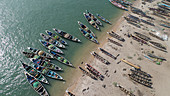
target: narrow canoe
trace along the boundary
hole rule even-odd
[[[35,79],[39,81],[44,83],[49,84],[49,83],[45,77],[40,73],[35,70],[35,69],[30,66],[26,64],[21,61],[23,67],[28,74],[29,72],[29,75],[33,76]]]
[[[42,67],[38,65],[33,65],[34,68],[39,72],[51,78],[60,80],[64,80],[60,75],[53,71],[44,67]]]
[[[53,56],[46,52],[35,48],[29,47],[26,48],[28,49],[35,54],[40,56],[46,58],[52,59],[53,57]]]
[[[116,57],[105,50],[101,48],[97,48],[103,53],[116,60],[118,58]]]
[[[97,44],[99,44],[99,42],[89,33],[80,28],[79,29],[84,36],[91,41]]]
[[[25,76],[26,76],[27,80],[33,89],[41,96],[49,96],[48,92],[46,90],[40,82],[26,72],[24,72]]]
[[[110,62],[101,56],[97,54],[97,53],[93,51],[91,54],[96,58],[101,61],[101,62],[106,64],[107,65],[111,64],[110,63]]]
[[[52,44],[43,40],[40,40],[39,38],[40,43],[45,47],[50,50],[55,51],[55,52],[63,54],[63,50],[62,52],[59,48]]]
[[[64,64],[69,66],[74,67],[69,61],[62,56],[53,51],[49,50],[48,49],[49,53],[51,53],[52,56],[59,61]]]
[[[61,36],[67,39],[77,42],[81,42],[79,39],[61,30],[54,28],[52,29]]]
[[[90,16],[88,14],[84,13],[83,14],[85,18],[92,26],[98,30],[100,30],[100,29],[94,20],[92,20]]]
[[[98,14],[96,14],[98,18],[99,18],[103,21],[109,24],[111,24],[110,21],[109,21],[100,15]]]
[[[91,13],[87,10],[86,11],[86,12],[91,18],[92,19],[96,22],[97,25],[103,26],[103,24]]]
[[[40,33],[40,36],[46,41],[56,46],[57,47],[61,48],[65,48],[65,46],[58,41],[49,36],[46,35],[42,33]]]
[[[54,39],[65,45],[67,45],[69,44],[65,41],[59,36],[58,35],[47,30],[45,32]]]
[[[74,94],[67,89],[66,92],[69,96],[76,96]]]
[[[126,40],[119,35],[112,31],[113,32],[107,32],[108,34],[116,39],[118,39],[120,41],[124,42]]]
[[[79,26],[84,30],[89,33],[94,37],[97,38],[93,32],[85,25],[79,21],[78,22]]]
[[[109,0],[109,2],[110,2],[117,7],[122,9],[126,11],[128,11],[128,9],[127,9],[122,5],[113,0]]]

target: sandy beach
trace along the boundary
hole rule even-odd
[[[133,7],[139,8],[143,11],[148,15],[154,18],[155,18],[155,20],[151,20],[147,18],[135,14],[130,11],[126,12],[125,11],[123,15],[119,20],[118,19],[116,24],[112,25],[113,27],[108,32],[112,31],[112,30],[118,34],[125,39],[125,42],[122,42],[108,35],[105,37],[101,37],[104,38],[109,38],[123,45],[123,47],[118,46],[110,42],[106,39],[102,40],[99,40],[100,44],[95,46],[97,47],[90,51],[94,51],[107,60],[112,64],[107,65],[103,63],[90,54],[83,60],[82,59],[83,63],[87,63],[94,67],[96,69],[105,77],[103,81],[98,79],[99,80],[95,80],[84,74],[77,67],[77,73],[81,73],[81,75],[78,80],[75,80],[73,84],[69,87],[69,90],[77,96],[126,96],[126,94],[122,91],[121,91],[119,87],[115,87],[115,82],[119,84],[124,88],[132,93],[136,96],[169,96],[170,82],[170,63],[168,59],[169,57],[170,59],[170,54],[168,53],[170,50],[170,42],[168,41],[162,41],[149,35],[149,32],[153,29],[160,32],[165,32],[169,36],[170,33],[168,33],[170,30],[159,25],[160,20],[164,19],[162,19],[153,15],[151,15],[151,13],[148,8],[149,7],[155,7],[160,0],[155,0],[154,2],[150,3],[146,2],[146,5],[142,4],[142,0],[139,0],[134,2]],[[130,69],[135,69],[123,62],[120,62],[122,58],[136,65],[140,66],[142,71],[146,72],[152,76],[151,80],[153,84],[152,83],[152,88],[149,88],[138,83],[129,78],[128,74],[130,73]],[[138,32],[144,34],[152,39],[152,41],[158,42],[162,44],[167,48],[167,52],[163,52],[150,46],[143,44],[140,43],[133,39],[128,37],[127,34],[133,34],[134,32]],[[154,24],[155,24],[155,26],[151,26],[144,23],[141,23],[141,28],[138,28],[128,23],[127,22],[123,17],[123,16],[127,16],[127,14],[131,14],[141,19],[148,20]],[[144,53],[153,51],[155,55],[165,58],[168,61],[164,61],[159,65],[151,61],[144,57]],[[116,60],[102,53],[98,48],[98,47],[102,48],[106,50],[115,56],[119,55]],[[80,64],[81,67],[85,69],[85,64]],[[170,20],[166,19],[168,20],[164,20],[168,22]],[[164,28],[164,31],[160,30]],[[147,29],[151,29],[149,31]],[[107,32],[103,32],[106,33],[107,35]]]

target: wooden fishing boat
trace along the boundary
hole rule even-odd
[[[28,49],[35,54],[40,56],[46,58],[52,59],[53,57],[53,56],[46,52],[35,48],[29,47],[26,48]]]
[[[35,69],[30,66],[26,64],[21,61],[23,67],[28,74],[32,76],[37,80],[44,83],[49,84],[48,80],[40,73],[35,70]]]
[[[162,60],[154,58],[144,55],[144,57],[153,62],[157,64],[158,65],[160,65],[162,62]]]
[[[49,36],[46,35],[42,33],[40,33],[40,36],[46,41],[56,46],[57,47],[61,48],[65,48],[65,46],[58,41]]]
[[[126,40],[119,35],[112,31],[110,32],[112,33],[108,32],[107,32],[109,35],[123,42]]]
[[[128,4],[127,6],[122,0],[113,0],[125,7],[128,8]]]
[[[54,28],[52,29],[61,36],[67,39],[77,42],[82,42],[80,40],[72,35],[70,35],[70,34],[58,29]]]
[[[117,59],[117,55],[116,57],[105,50],[101,48],[97,48],[103,53],[116,60]]]
[[[112,43],[122,47],[124,46],[119,43],[109,38],[107,39]]]
[[[138,21],[132,18],[128,17],[124,17],[124,19],[130,22],[138,23]]]
[[[164,41],[164,39],[150,32],[149,31],[149,35],[151,35],[151,36],[156,38],[162,41]]]
[[[54,45],[50,43],[43,40],[39,39],[40,43],[46,48],[50,50],[55,51],[55,52],[63,54],[63,51],[62,51]]]
[[[74,67],[69,61],[62,56],[53,51],[49,50],[48,50],[50,54],[51,52],[51,54],[55,59],[64,64],[69,66]]]
[[[170,28],[170,26],[169,26],[165,24],[161,24],[159,25],[167,28]]]
[[[91,18],[92,19],[96,22],[97,25],[103,26],[103,24],[91,13],[87,10],[86,11],[86,12]]]
[[[132,39],[133,39],[144,44],[148,45],[147,41],[146,41],[135,36],[131,34]]]
[[[101,80],[105,79],[104,78],[104,76],[98,71],[89,64],[85,63],[87,69],[94,75]]]
[[[87,71],[81,67],[79,65],[79,69],[85,74],[95,80],[97,80],[97,78]]]
[[[135,27],[140,28],[141,28],[140,25],[137,24],[133,22],[129,21],[126,22],[128,23],[135,26]]]
[[[65,92],[66,92],[68,96],[76,96],[74,94],[67,89]]]
[[[88,14],[84,13],[83,14],[84,16],[87,21],[95,28],[100,31],[100,29],[94,20],[92,19],[91,18]]]
[[[93,32],[85,25],[79,21],[78,22],[79,26],[84,30],[89,33],[94,37],[97,38]]]
[[[165,4],[170,5],[170,2],[165,0],[160,1]]]
[[[128,61],[124,59],[122,59],[120,60],[127,64],[137,69],[140,69],[140,67],[136,65],[135,65]]]
[[[144,77],[140,75],[131,73],[130,75],[132,75],[134,77],[144,81],[151,82],[151,79],[146,77]]]
[[[60,80],[64,80],[60,75],[53,71],[44,67],[42,67],[36,64],[37,65],[33,65],[34,68],[39,72],[51,78]]]
[[[110,62],[99,55],[95,52],[94,51],[90,53],[94,56],[94,57],[98,59],[103,63],[107,64],[108,66],[110,63]]]
[[[94,38],[91,34],[80,28],[79,29],[84,36],[91,41],[97,44],[99,44],[99,43],[95,38],[95,36]]]
[[[110,2],[117,7],[126,11],[128,11],[128,9],[127,9],[122,5],[113,0],[109,0],[109,2]]]
[[[68,45],[66,41],[65,41],[59,36],[58,35],[47,30],[45,32],[55,40],[56,40],[65,45]]]
[[[149,74],[141,70],[136,70],[130,69],[130,71],[134,74],[143,75],[141,76],[151,78],[153,77]]]
[[[142,21],[137,17],[133,15],[129,14],[126,16],[134,20],[138,23],[140,23]]]
[[[98,14],[96,14],[98,18],[99,18],[103,21],[109,24],[111,24],[111,22],[100,15]]]
[[[146,41],[152,40],[151,39],[151,38],[147,36],[137,32],[134,32],[135,35],[140,38]]]
[[[141,22],[142,22],[149,25],[154,26],[156,26],[154,24],[142,19],[141,18]]]
[[[166,50],[166,46],[165,48],[161,43],[159,43],[152,41],[148,41],[155,46],[160,48]]]
[[[148,53],[147,54],[148,56],[154,58],[160,59],[164,61],[166,61],[166,59],[162,57],[155,56],[154,54]]]
[[[30,75],[26,72],[24,72],[25,76],[26,76],[27,80],[33,89],[41,96],[49,96],[48,92],[46,90],[44,86],[43,88],[43,85],[37,80],[32,76]]]

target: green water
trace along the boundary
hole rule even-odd
[[[105,27],[101,27],[101,32],[96,30],[91,26],[87,22],[82,14],[86,9],[87,9],[94,14],[97,13],[110,20],[111,20],[113,24],[116,19],[111,18],[117,18],[123,11],[117,8],[112,5],[106,0],[73,0],[57,0],[0,0],[0,43],[0,85],[0,96],[39,96],[31,87],[27,81],[24,75],[23,71],[24,71],[19,60],[21,60],[27,63],[31,64],[29,60],[21,54],[21,51],[25,50],[28,46],[48,51],[39,43],[38,39],[43,39],[38,35],[41,33],[46,33],[43,31],[48,30],[52,31],[52,28],[56,28],[61,29],[79,38],[83,43],[77,43],[67,40],[65,41],[70,45],[63,49],[65,56],[70,62],[72,62],[74,66],[78,66],[80,63],[82,57],[83,59],[84,52],[91,51],[88,45],[93,47],[97,44],[94,44],[85,38],[83,36],[78,29],[79,27],[76,21],[80,21],[85,24],[100,38],[102,38],[102,31],[107,29],[112,27],[111,26],[103,22],[104,26]],[[77,69],[71,68],[62,64],[55,60],[54,59],[53,63],[57,64],[64,69],[64,72],[57,72],[67,81],[65,82],[51,79],[47,77],[49,81],[50,85],[43,84],[51,96],[63,96],[66,88],[70,85],[70,81],[74,79],[74,75]]]

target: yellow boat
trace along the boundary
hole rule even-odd
[[[137,69],[140,69],[140,67],[131,63],[131,62],[124,60],[126,59],[122,59],[120,60],[131,66]]]

